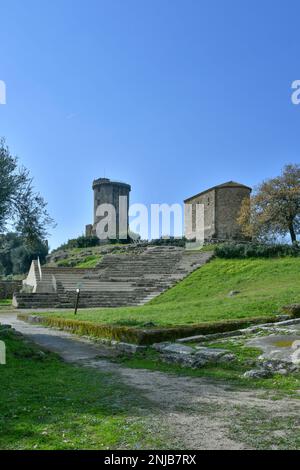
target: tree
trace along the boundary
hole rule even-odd
[[[250,200],[244,200],[239,214],[238,221],[245,236],[258,239],[267,239],[274,238],[279,235],[285,236],[289,233],[292,243],[297,242],[297,236],[300,232],[300,164],[289,164],[284,167],[280,176],[262,182],[257,188]]]
[[[29,172],[26,168],[19,166],[18,159],[12,156],[3,138],[0,141],[0,233],[4,233],[9,223],[12,223],[19,234],[21,235],[28,246],[33,246],[46,239],[48,227],[53,226],[53,221],[47,211],[47,205],[42,196],[34,191],[32,178],[30,176]]]
[[[15,233],[9,233],[4,235],[0,235],[0,274],[2,275],[21,274],[27,272],[30,266],[32,259],[40,258],[41,263],[45,262],[48,251],[48,246],[46,242],[42,241],[36,241],[34,246],[28,246],[22,237]]]

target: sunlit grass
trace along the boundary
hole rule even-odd
[[[77,318],[102,323],[136,326],[142,326],[149,321],[158,326],[186,325],[209,321],[226,320],[250,317],[271,315],[279,312],[281,307],[285,304],[300,302],[300,259],[287,257],[272,259],[252,259],[240,260],[216,259],[196,271],[174,287],[145,305],[138,307],[107,308],[79,310]],[[66,318],[73,318],[72,312],[52,313],[50,315],[60,315]],[[237,295],[230,297],[229,293],[234,290],[239,291]]]
[[[9,332],[0,334],[0,339],[6,342],[7,356],[6,365],[1,365],[0,396],[0,449],[91,449],[162,448],[169,445],[162,441],[164,433],[154,433],[144,411],[150,406],[146,399],[137,396],[135,391],[121,384],[113,375],[64,363],[54,354],[40,351],[38,347]],[[144,408],[143,412],[139,411],[140,407]]]

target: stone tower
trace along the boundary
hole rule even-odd
[[[94,221],[93,225],[86,225],[86,236],[96,235],[96,228],[99,221],[105,217],[97,216],[97,210],[101,205],[108,204],[114,206],[116,217],[116,240],[128,234],[128,222],[129,200],[129,194],[131,190],[131,186],[129,184],[117,181],[113,181],[107,178],[100,178],[93,181],[92,187],[94,194]]]
[[[230,181],[206,190],[189,198],[184,201],[185,207],[185,235],[187,239],[192,239],[195,237],[196,223],[196,208],[197,204],[204,204],[204,236],[205,240],[216,239],[220,240],[243,239],[241,232],[240,227],[237,223],[237,219],[242,203],[245,198],[250,198],[251,188],[242,184]],[[192,209],[188,211],[188,204]]]

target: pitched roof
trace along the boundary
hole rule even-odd
[[[202,195],[213,190],[215,190],[221,188],[225,188],[240,187],[250,189],[248,190],[252,191],[252,188],[243,184],[236,182],[232,181],[228,181],[228,182],[223,183],[212,187],[199,193],[184,200],[184,202],[188,202],[190,200],[194,199],[194,198]]]

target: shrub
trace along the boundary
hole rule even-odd
[[[267,245],[250,243],[224,243],[224,244],[217,246],[215,250],[215,255],[220,258],[254,258],[259,257],[266,258],[288,256],[300,256],[300,246],[297,244],[290,245],[284,244],[271,244]]]
[[[165,238],[161,237],[163,238],[155,239],[151,240],[148,244],[150,245],[157,246],[172,246],[185,247],[186,241],[186,239],[184,238],[177,238],[173,237]]]
[[[70,239],[65,243],[61,245],[52,252],[54,253],[60,250],[64,250],[78,248],[88,248],[98,246],[104,244],[124,244],[133,243],[133,239],[130,236],[126,239],[116,239],[106,240],[105,243],[96,236],[83,236],[83,235],[73,239]]]
[[[87,248],[94,247],[99,245],[99,241],[98,237],[94,236],[88,236],[90,237],[83,236],[77,237],[79,238],[69,240],[67,244],[68,246],[66,247],[71,248]]]
[[[54,250],[52,251],[55,252],[61,250],[67,249],[80,248],[88,248],[98,246],[100,243],[99,238],[95,236],[91,236],[87,237],[85,236],[81,236],[74,239],[70,239],[65,243],[60,246]]]
[[[129,236],[127,238],[117,239],[108,239],[107,242],[109,244],[113,244],[111,245],[118,244],[130,244],[135,242],[136,241]]]
[[[294,318],[300,318],[300,304],[289,304],[291,305],[286,305],[282,307],[282,311],[287,314],[291,315]]]
[[[72,259],[70,260],[60,260],[57,262],[57,266],[60,267],[71,267],[69,268],[75,267],[78,262],[77,260]]]

